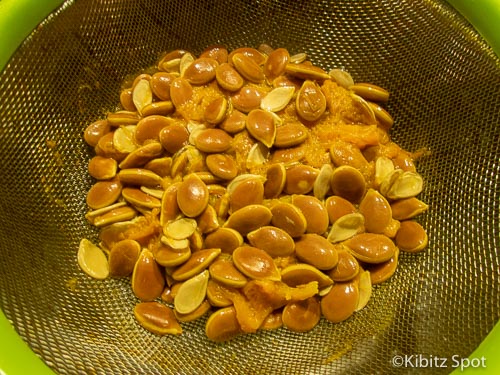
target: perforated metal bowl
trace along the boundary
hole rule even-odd
[[[250,1],[246,0],[168,1],[81,0],[64,2],[28,35],[0,74],[0,176],[0,305],[9,323],[37,356],[56,373],[134,373],[223,374],[418,373],[423,369],[396,368],[391,361],[397,355],[448,358],[448,368],[433,368],[429,373],[452,372],[452,358],[467,358],[479,345],[499,320],[499,247],[500,66],[498,57],[476,30],[446,2],[425,0]],[[205,340],[203,320],[185,324],[185,333],[179,337],[157,337],[140,328],[131,314],[135,301],[127,280],[92,281],[78,269],[75,256],[81,237],[96,238],[96,233],[84,218],[86,193],[92,182],[86,170],[91,151],[82,140],[83,128],[116,106],[121,80],[152,65],[163,51],[183,47],[196,53],[212,43],[224,44],[228,47],[257,46],[263,42],[295,52],[306,52],[314,62],[327,69],[343,67],[358,81],[369,81],[389,89],[392,95],[387,107],[396,120],[391,137],[407,149],[429,148],[433,154],[417,165],[426,182],[422,198],[431,208],[420,220],[429,232],[430,247],[421,254],[403,254],[398,272],[391,280],[376,288],[368,307],[343,324],[333,325],[323,320],[311,333],[297,334],[283,329],[240,337],[222,346]],[[3,344],[2,359],[11,373],[25,373],[29,362],[13,364],[4,359],[10,343]],[[1,335],[12,335],[6,322]],[[486,360],[492,370],[493,354]]]

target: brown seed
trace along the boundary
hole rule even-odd
[[[180,187],[181,182],[177,182],[168,186],[163,194],[161,202],[160,223],[161,226],[164,226],[168,221],[173,220],[179,215],[180,211],[177,201],[177,192],[179,185]]]
[[[315,181],[319,173],[317,169],[310,166],[298,164],[287,169],[286,174],[286,181],[285,185],[284,190],[287,194],[307,194],[312,191]]]
[[[125,239],[115,244],[111,249],[109,256],[109,261],[110,275],[116,277],[123,277],[131,275],[133,271],[135,265],[138,259],[141,249],[141,245],[137,241],[129,239]]]
[[[205,246],[208,248],[220,248],[223,253],[231,254],[235,249],[243,244],[243,237],[239,232],[234,229],[230,228],[219,228],[213,232],[207,235],[205,239]]]
[[[266,172],[266,180],[264,184],[264,196],[269,199],[273,198],[277,198],[282,192],[284,188],[286,180],[286,169],[283,163],[277,163],[269,166]]]
[[[270,148],[273,144],[276,136],[277,124],[280,120],[279,118],[271,112],[260,109],[254,109],[249,112],[246,121],[246,128],[251,135],[257,140],[263,143],[266,147]]]
[[[132,207],[126,206],[122,206],[120,207],[114,208],[100,215],[95,216],[92,221],[94,226],[99,227],[104,227],[115,223],[119,223],[134,219],[137,215],[137,212]]]
[[[232,50],[228,57],[228,61],[231,62],[233,61],[233,56],[236,54],[242,54],[254,61],[257,65],[261,65],[264,64],[266,57],[258,50],[254,48],[248,47],[241,47],[234,50]]]
[[[150,161],[162,155],[163,150],[161,144],[155,141],[152,141],[141,146],[131,152],[120,162],[119,167],[122,169],[135,168],[142,167]]]
[[[183,77],[188,80],[189,83],[196,85],[204,85],[210,82],[215,79],[216,71],[218,64],[217,60],[209,57],[200,57],[192,62],[183,72]]]
[[[206,107],[204,113],[204,117],[205,121],[211,124],[215,125],[221,123],[225,119],[228,106],[228,103],[225,97],[220,96],[210,102]]]
[[[380,284],[384,282],[390,278],[395,272],[397,268],[398,263],[399,251],[398,248],[392,257],[388,261],[377,264],[366,264],[366,270],[370,272],[370,276],[372,285]]]
[[[152,115],[144,118],[139,121],[135,129],[135,140],[140,144],[142,144],[148,140],[159,140],[159,134],[161,130],[171,124],[174,121],[168,117],[156,115]]]
[[[189,247],[181,249],[176,249],[161,242],[152,248],[153,254],[155,259],[157,263],[164,267],[175,267],[180,265],[186,262],[190,257],[192,253]]]
[[[306,195],[302,195],[298,194],[292,196],[292,204],[299,208],[304,215],[307,221],[306,232],[309,233],[324,234],[327,230],[329,223],[329,218],[328,213],[325,207],[320,200],[312,196]]]
[[[177,191],[177,202],[180,209],[187,217],[196,217],[204,211],[208,203],[209,194],[206,184],[195,174],[190,174],[184,178]]]
[[[126,187],[122,189],[122,195],[124,199],[132,205],[144,208],[157,208],[161,207],[161,201],[157,198],[145,193],[139,189],[135,188]]]
[[[281,272],[282,277],[282,281],[291,287],[296,287],[300,285],[304,285],[313,282],[317,282],[318,286],[320,290],[332,285],[333,283],[332,279],[327,275],[313,266],[309,264],[303,263],[298,263],[287,266]]]
[[[258,328],[261,330],[274,330],[282,327],[283,326],[282,317],[282,311],[280,310],[276,310],[272,312],[264,319],[264,320],[260,327]]]
[[[288,233],[292,238],[299,237],[305,233],[307,225],[307,221],[304,215],[299,208],[295,206],[290,203],[284,202],[278,202],[271,207],[270,211],[272,214],[272,225],[281,229]]]
[[[115,127],[130,125],[135,125],[141,118],[137,111],[130,111],[122,110],[124,111],[119,111],[112,113],[108,113],[107,117],[107,121],[110,126]]]
[[[356,209],[354,205],[346,199],[339,196],[332,196],[328,197],[325,203],[325,206],[328,213],[330,224],[332,224],[338,219],[343,216],[348,214],[352,214],[356,212]]]
[[[368,163],[360,149],[355,145],[349,142],[338,139],[332,142],[330,149],[330,156],[334,165],[339,167],[345,165],[353,167],[359,169],[363,169],[367,167]]]
[[[428,242],[428,237],[426,232],[422,225],[415,221],[408,220],[406,221],[402,221],[396,235],[395,240],[396,246],[401,250],[407,252],[418,252],[423,250],[427,246]]]
[[[210,153],[220,153],[228,150],[231,146],[233,138],[224,131],[220,129],[203,129],[198,132],[194,141],[196,146],[200,151]]]
[[[209,57],[214,59],[220,64],[226,63],[228,60],[228,52],[227,48],[221,45],[214,45],[207,47],[200,55],[200,57]]]
[[[226,118],[219,126],[223,130],[230,134],[235,134],[240,132],[245,129],[246,123],[246,115],[243,113],[235,109]]]
[[[189,81],[182,77],[178,77],[171,82],[170,89],[171,100],[176,108],[180,107],[188,102],[192,99],[193,93],[193,89]]]
[[[160,296],[164,288],[165,280],[161,270],[155,260],[152,252],[147,249],[143,249],[140,254],[133,271],[132,278],[132,289],[136,297],[143,301],[152,301]]]
[[[234,264],[239,271],[251,279],[260,280],[268,280],[279,281],[281,277],[280,273],[270,255],[265,251],[255,247],[249,246],[241,246],[234,250],[232,257]]]
[[[255,86],[247,85],[243,86],[240,90],[236,91],[231,97],[231,101],[234,107],[238,110],[244,113],[247,113],[254,109],[260,108],[261,101],[265,94],[263,90]]]
[[[315,297],[311,297],[305,300],[289,302],[283,309],[282,317],[283,325],[293,332],[306,332],[312,330],[318,323],[321,317],[321,310],[319,300]]]
[[[95,150],[96,155],[106,157],[113,158],[119,162],[123,160],[128,154],[119,150],[115,146],[113,141],[115,132],[113,131],[108,133],[107,133],[100,138]]]
[[[114,203],[120,196],[122,188],[122,184],[119,180],[115,179],[116,180],[104,181],[99,181],[92,186],[88,192],[86,200],[88,206],[93,209],[97,209],[108,206]]]
[[[260,204],[248,205],[232,213],[224,225],[225,227],[234,229],[239,232],[242,236],[246,236],[250,232],[256,229],[269,224],[273,215],[270,209]]]
[[[261,83],[265,78],[263,70],[261,66],[257,63],[250,57],[242,53],[236,53],[231,56],[231,61],[238,72],[246,79],[251,82],[256,83]]]
[[[159,335],[172,334],[178,335],[182,333],[182,329],[177,320],[172,309],[158,302],[143,302],[136,305],[134,309],[134,315],[139,323],[146,329],[151,332]]]
[[[211,248],[209,249],[204,249],[193,253],[187,262],[178,267],[171,275],[174,280],[179,281],[183,281],[188,279],[200,273],[206,269],[218,256],[222,251],[218,248]]]
[[[236,177],[238,171],[238,167],[236,162],[234,158],[227,154],[209,154],[205,159],[207,167],[211,173],[215,176],[224,180],[231,180]]]
[[[305,81],[302,86],[297,95],[296,104],[297,112],[300,117],[307,121],[316,121],[322,116],[326,109],[326,99],[319,86],[315,83],[311,81]]]
[[[264,197],[264,186],[261,177],[249,175],[247,178],[246,175],[241,175],[233,180],[228,186],[228,191],[230,210],[232,212],[239,210],[239,209],[249,205],[257,205],[262,204]]]
[[[241,288],[247,283],[247,279],[235,266],[233,262],[230,258],[225,257],[216,259],[209,267],[210,276],[214,280],[225,286],[237,288]]]
[[[392,213],[393,218],[397,220],[405,220],[410,219],[424,212],[428,209],[428,205],[414,197],[398,200],[391,203],[391,207]]]
[[[336,266],[330,270],[328,274],[334,282],[343,282],[351,280],[358,275],[360,268],[359,263],[356,258],[351,255],[349,251],[343,249],[338,251],[338,262]]]
[[[107,158],[99,156],[95,156],[89,161],[88,168],[89,174],[93,177],[98,180],[106,180],[115,177],[118,166],[116,160],[112,158]]]
[[[372,233],[383,233],[386,228],[392,220],[392,212],[391,207],[387,199],[374,189],[369,189],[360,203],[359,208],[359,212],[365,217],[365,230]]]
[[[296,122],[290,122],[276,128],[276,137],[274,143],[275,147],[283,148],[287,148],[297,146],[303,143],[307,139],[308,135],[308,131],[306,127],[300,123]]]
[[[376,85],[369,83],[356,83],[348,88],[356,94],[367,100],[378,102],[387,102],[389,95],[388,91]]]
[[[219,223],[217,213],[215,209],[212,205],[208,204],[206,208],[197,218],[197,229],[199,233],[204,234],[211,233],[219,228]]]
[[[174,154],[187,144],[189,137],[189,133],[185,126],[179,123],[174,123],[162,129],[159,134],[159,140],[161,144],[169,153]]]
[[[295,246],[294,240],[288,233],[281,229],[273,226],[264,226],[247,234],[247,238],[251,245],[267,252],[272,257],[284,257],[293,254]]]
[[[144,166],[144,168],[149,170],[155,173],[161,177],[163,178],[169,176],[170,176],[172,163],[172,158],[170,157],[161,157],[148,161]]]
[[[207,338],[212,341],[219,342],[228,341],[240,334],[243,333],[239,324],[234,306],[230,306],[218,310],[211,314],[207,321],[205,330]]]
[[[175,108],[172,102],[170,101],[157,101],[149,104],[145,106],[142,110],[142,115],[145,117],[156,115],[166,116],[174,112]]]
[[[390,259],[394,254],[396,250],[396,247],[392,240],[382,234],[366,233],[361,233],[351,238],[344,243],[350,250],[352,255],[362,262],[371,263],[381,263]]]
[[[365,194],[366,188],[366,182],[364,177],[358,169],[348,166],[342,166],[335,169],[331,181],[331,187],[334,195],[340,196],[353,203],[359,203]]]
[[[216,79],[218,84],[224,89],[228,91],[233,92],[237,91],[243,87],[244,81],[243,77],[239,74],[237,70],[233,68],[233,66],[227,63],[223,63],[217,67],[216,72]]]
[[[231,292],[227,292],[232,288],[228,288],[217,282],[212,279],[208,280],[207,293],[207,298],[209,302],[212,306],[219,307],[225,307],[230,306],[234,303],[226,296]]]
[[[111,127],[106,119],[102,119],[104,120],[99,120],[94,122],[87,126],[84,132],[84,139],[87,144],[92,147],[95,147],[103,136],[111,131]]]
[[[272,163],[292,163],[299,162],[303,159],[305,155],[305,151],[303,147],[299,146],[293,148],[281,149],[276,149],[272,155],[271,160]]]
[[[296,255],[298,259],[321,270],[329,270],[336,266],[338,262],[338,256],[336,248],[322,236],[315,234],[304,234],[297,242],[296,240],[295,249]]]
[[[268,58],[264,64],[264,73],[269,81],[273,81],[277,77],[284,74],[287,65],[290,59],[289,51],[284,48],[277,48],[269,54]]]
[[[153,94],[161,100],[167,101],[171,99],[170,94],[170,86],[172,82],[176,77],[174,74],[163,72],[158,72],[153,74],[151,78],[150,83]]]
[[[320,68],[316,66],[310,64],[304,63],[295,63],[291,61],[291,62],[287,64],[285,71],[290,75],[305,80],[319,81],[324,80],[331,79],[327,72]],[[293,55],[290,59],[293,60]]]
[[[132,88],[128,88],[123,90],[120,92],[120,103],[123,109],[127,111],[136,111],[136,109],[132,96]]]
[[[348,319],[354,312],[357,306],[359,295],[359,290],[356,282],[348,282],[344,283],[338,283],[334,284],[329,293],[322,297],[321,302],[321,310],[324,317],[331,322],[338,323]]]
[[[146,169],[140,168],[127,168],[122,170],[118,173],[118,177],[123,184],[136,185],[141,186],[154,187],[161,186],[162,178],[153,172]]]

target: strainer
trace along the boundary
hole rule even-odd
[[[469,357],[499,320],[499,231],[500,79],[499,60],[485,40],[447,2],[424,0],[251,1],[191,0],[176,1],[74,0],[62,3],[25,39],[0,75],[0,108],[1,118],[0,169],[3,180],[0,186],[0,305],[8,321],[36,355],[55,373],[146,374],[311,374],[420,373],[429,365],[396,367],[395,357],[445,358],[445,369],[434,365],[428,373],[450,373],[457,360]],[[121,82],[129,75],[151,66],[163,51],[184,47],[198,53],[207,45],[217,43],[232,48],[258,45],[263,42],[295,52],[306,52],[315,63],[327,69],[346,68],[357,81],[369,81],[386,88],[392,93],[388,108],[396,121],[391,137],[409,151],[426,147],[433,153],[417,165],[427,184],[422,197],[431,210],[419,219],[429,233],[430,247],[422,254],[404,254],[396,276],[376,289],[368,307],[343,324],[333,325],[323,321],[311,332],[297,335],[284,329],[240,337],[224,345],[206,341],[203,321],[185,324],[185,333],[179,337],[157,337],[142,330],[131,313],[135,302],[127,280],[92,281],[77,268],[76,251],[81,237],[95,239],[97,234],[84,218],[86,193],[92,183],[86,169],[91,152],[82,139],[82,130],[116,106]],[[28,373],[30,361],[23,356],[3,359],[10,373]],[[2,359],[9,356],[12,329],[2,320]],[[486,350],[486,367],[495,372],[492,347],[498,344],[498,331]],[[8,360],[24,361],[18,367]]]

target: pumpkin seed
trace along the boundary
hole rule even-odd
[[[101,280],[107,278],[109,274],[109,267],[108,260],[105,255],[103,251],[97,246],[87,239],[82,239],[79,245],[77,257],[80,268],[88,275],[93,278]]]

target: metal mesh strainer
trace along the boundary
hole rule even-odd
[[[3,180],[0,186],[0,305],[22,338],[58,373],[100,373],[257,374],[384,373],[398,372],[389,361],[396,354],[428,353],[439,357],[468,356],[499,320],[499,233],[500,77],[499,60],[470,26],[444,2],[425,0],[292,1],[206,0],[161,1],[85,0],[66,2],[29,36],[0,75],[0,172]],[[86,171],[90,150],[81,139],[84,127],[115,107],[122,79],[153,64],[163,51],[182,47],[199,53],[206,45],[221,43],[232,49],[242,46],[257,46],[262,42],[289,49],[291,53],[307,52],[313,61],[326,69],[343,66],[358,81],[369,81],[389,89],[392,95],[387,107],[396,120],[392,135],[395,141],[411,151],[427,146],[433,153],[417,166],[427,182],[422,198],[432,208],[420,220],[429,233],[430,245],[425,254],[403,254],[397,275],[374,290],[374,297],[367,308],[343,324],[335,325],[323,322],[308,334],[295,334],[284,329],[241,337],[220,346],[205,340],[204,321],[186,324],[181,337],[156,337],[139,327],[131,313],[135,302],[128,280],[91,281],[77,266],[76,251],[81,237],[95,239],[97,234],[84,219],[86,193],[92,182]]]

